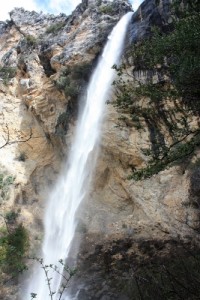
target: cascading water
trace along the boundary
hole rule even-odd
[[[127,13],[117,24],[109,37],[101,58],[93,74],[88,87],[86,101],[84,109],[78,121],[75,137],[64,172],[60,177],[49,199],[44,222],[45,228],[45,236],[42,250],[44,263],[48,265],[51,264],[57,265],[59,260],[67,258],[69,251],[71,242],[74,236],[76,226],[75,223],[75,215],[77,210],[87,191],[88,186],[87,182],[94,168],[94,163],[90,164],[88,163],[94,149],[98,142],[105,104],[114,76],[113,65],[118,63],[122,53],[126,32],[132,13]],[[45,279],[44,270],[40,269],[35,270],[26,295],[25,300],[30,299],[30,293],[37,293],[37,300],[45,300],[49,299],[49,290]],[[51,284],[51,289],[56,293],[52,296],[55,300],[60,299],[59,290],[62,279],[62,277],[55,272],[51,272],[48,277],[52,277]],[[63,267],[61,264],[59,268],[59,273],[63,273]]]

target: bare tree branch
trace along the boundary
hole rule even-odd
[[[8,126],[6,123],[7,134],[7,138],[4,144],[5,145],[0,146],[0,150],[1,149],[7,145],[9,144],[10,139],[10,135]]]
[[[9,129],[8,124],[6,124],[7,134],[5,142],[1,147],[0,145],[0,149],[1,149],[9,145],[11,145],[17,143],[25,143],[32,139],[43,138],[45,138],[45,134],[44,136],[33,136],[33,132],[31,127],[30,130],[30,132],[28,136],[28,137],[25,138],[20,140],[20,139],[18,140],[10,141],[10,133]]]

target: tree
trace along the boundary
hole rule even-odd
[[[175,163],[180,163],[182,159],[190,159],[200,145],[200,130],[199,125],[200,103],[200,49],[199,45],[200,35],[200,6],[199,1],[176,0],[172,8],[174,15],[174,20],[173,25],[167,33],[163,32],[158,28],[153,28],[150,37],[142,40],[130,46],[125,55],[125,62],[120,67],[114,66],[118,74],[118,79],[113,83],[116,87],[116,99],[115,104],[125,119],[127,112],[131,118],[134,126],[140,131],[144,126],[149,129],[150,145],[149,149],[143,149],[144,154],[149,157],[147,166],[139,170],[135,170],[130,177],[138,180],[143,178],[147,178],[161,171]],[[135,77],[138,70],[143,70],[147,74],[145,84]],[[124,80],[124,73],[127,78],[127,64],[130,69],[130,60],[131,62],[133,73],[128,72],[129,78]],[[141,100],[144,96],[146,100],[146,105],[141,106]],[[191,119],[194,119],[195,126],[191,123]]]

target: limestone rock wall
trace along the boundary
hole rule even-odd
[[[67,149],[72,139],[75,122],[75,117],[71,117],[67,135],[58,135],[56,129],[60,115],[65,114],[68,108],[68,104],[74,100],[68,97],[54,84],[60,75],[60,71],[63,67],[77,65],[84,63],[90,63],[96,60],[107,38],[113,27],[122,15],[131,9],[126,1],[116,1],[112,4],[108,1],[83,1],[69,17],[63,14],[56,17],[52,15],[44,15],[43,13],[29,12],[21,8],[13,10],[10,14],[12,20],[6,23],[1,22],[0,31],[0,104],[1,124],[0,133],[1,173],[11,175],[15,180],[12,186],[12,197],[8,200],[1,203],[2,211],[16,210],[20,212],[18,222],[22,221],[31,231],[31,241],[41,239],[43,209],[51,186],[56,179],[67,154]],[[111,8],[108,12],[104,9],[107,5]]]
[[[67,150],[71,142],[76,121],[76,116],[72,114],[63,134],[58,133],[57,127],[62,125],[59,118],[71,111],[74,99],[66,94],[55,83],[61,75],[62,69],[68,66],[81,65],[85,63],[94,64],[103,48],[108,35],[121,16],[132,8],[124,1],[115,1],[111,6],[111,11],[107,13],[103,8],[108,5],[109,1],[83,1],[69,17],[63,14],[58,16],[39,14],[35,12],[29,12],[22,9],[15,9],[10,14],[12,20],[6,23],[0,21],[0,152],[0,173],[2,178],[11,178],[13,183],[1,190],[0,203],[1,214],[5,215],[13,211],[17,213],[17,222],[22,222],[29,232],[30,246],[30,255],[39,249],[43,236],[43,227],[42,220],[48,195],[58,176],[67,155]],[[7,280],[3,275],[0,286],[1,294],[5,300],[16,299],[19,288],[14,288],[15,281],[11,287],[6,284]],[[4,221],[1,217],[0,226],[4,227]]]

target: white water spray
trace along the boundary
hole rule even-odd
[[[57,266],[60,259],[65,260],[68,256],[71,242],[74,236],[76,226],[75,223],[75,215],[77,210],[87,191],[88,186],[87,182],[94,168],[94,163],[88,163],[91,158],[92,152],[97,144],[100,133],[101,125],[103,119],[105,103],[114,78],[115,72],[112,68],[113,65],[118,63],[123,49],[126,32],[132,13],[127,13],[117,24],[109,37],[101,58],[91,78],[87,91],[87,98],[83,112],[78,121],[75,137],[64,174],[60,177],[50,197],[47,208],[44,222],[45,232],[45,236],[42,250],[44,263],[46,265],[52,264]],[[37,300],[45,300],[49,299],[49,292],[44,274],[44,270],[38,268],[34,273],[29,286],[28,291],[24,300],[29,300],[31,292],[37,294]],[[49,276],[53,278],[51,282],[51,288],[55,293],[52,299],[59,300],[59,290],[62,279],[62,277],[55,272],[49,273]],[[62,274],[63,270],[63,266],[61,264],[58,271]]]

